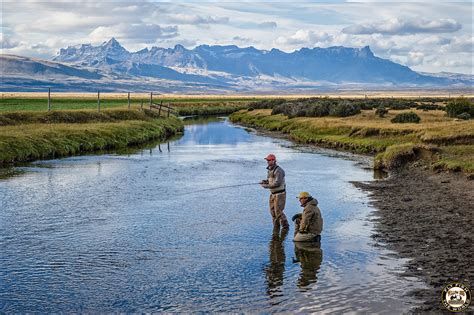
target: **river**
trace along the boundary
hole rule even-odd
[[[373,210],[367,194],[354,187],[349,181],[372,181],[374,177],[373,171],[364,166],[364,158],[294,145],[288,141],[265,136],[231,124],[225,118],[206,121],[188,121],[183,137],[163,144],[131,152],[78,156],[61,159],[40,161],[15,168],[11,175],[0,179],[0,313],[115,312],[186,312],[205,311],[228,312],[322,312],[398,313],[408,311],[413,302],[405,293],[422,286],[420,280],[400,277],[405,263],[371,239]],[[287,191],[286,213],[289,219],[302,210],[296,198],[299,191],[307,191],[317,198],[324,220],[324,229],[320,246],[305,244],[296,246],[292,241],[293,225],[288,236],[273,234],[268,205],[268,192],[255,183],[266,177],[265,155],[273,152],[286,173]]]

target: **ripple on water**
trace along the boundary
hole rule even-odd
[[[368,219],[372,209],[367,202],[367,196],[350,184],[350,180],[370,181],[373,174],[346,155],[342,158],[296,149],[287,141],[263,137],[232,126],[225,122],[213,122],[209,125],[188,125],[184,136],[164,147],[145,150],[136,154],[85,156],[43,162],[21,169],[25,174],[0,180],[0,248],[0,313],[111,312],[186,312],[207,311],[222,312],[293,313],[328,312],[397,313],[409,311],[410,300],[400,301],[400,296],[410,288],[421,285],[417,280],[397,276],[403,269],[403,261],[374,245],[370,237],[372,224]],[[289,217],[301,210],[294,196],[301,191],[310,191],[318,198],[325,224],[320,248],[305,248],[292,243],[293,226],[286,237],[273,235],[268,207],[268,194],[257,185],[234,186],[257,182],[267,175],[263,159],[270,152],[276,153],[287,175],[287,201],[286,212]]]

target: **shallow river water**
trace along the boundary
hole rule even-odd
[[[81,156],[38,162],[14,169],[22,173],[0,179],[0,313],[101,312],[219,311],[228,312],[321,312],[400,313],[410,310],[412,301],[404,295],[411,289],[422,286],[418,280],[399,277],[405,263],[373,242],[370,236],[373,227],[370,221],[372,210],[367,195],[353,186],[350,181],[373,181],[373,172],[363,167],[359,158],[294,146],[290,142],[260,135],[222,120],[208,122],[188,123],[183,137],[169,143],[131,153]],[[325,221],[320,247],[306,244],[297,246],[292,242],[293,225],[288,236],[273,234],[268,205],[268,192],[255,183],[266,177],[265,155],[275,152],[279,163],[286,170],[287,192],[286,213],[289,219],[301,210],[295,196],[301,191],[310,191],[318,200]]]

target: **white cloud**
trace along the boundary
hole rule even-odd
[[[113,26],[102,26],[97,28],[89,34],[89,36],[93,42],[100,42],[114,37],[118,39],[133,42],[154,43],[157,39],[170,38],[178,36],[178,26],[169,26],[163,27],[156,24],[129,24],[121,23]]]
[[[267,22],[263,22],[259,24],[258,25],[259,28],[264,28],[273,29],[277,27],[277,23],[272,21],[265,21]]]
[[[278,37],[275,42],[278,45],[306,45],[313,46],[318,43],[322,43],[327,42],[332,40],[332,36],[325,32],[315,32],[311,30],[304,30],[300,29],[293,34],[287,37],[283,36]]]
[[[342,33],[353,34],[373,34],[375,33],[384,34],[398,35],[424,33],[450,33],[455,32],[461,29],[461,24],[452,19],[440,19],[436,20],[416,19],[411,19],[407,20],[400,18],[393,18],[388,20],[371,23],[359,24],[349,26],[342,29]]]
[[[251,40],[250,38],[242,37],[238,36],[234,36],[232,39],[235,41],[242,42],[247,42]]]
[[[191,24],[195,25],[202,24],[225,24],[229,22],[229,17],[205,16],[196,15],[177,13],[179,14],[169,14],[166,16],[166,20],[172,23],[179,24]]]
[[[0,33],[0,46],[2,50],[5,49],[9,49],[14,48],[20,45],[20,43],[16,41],[11,39],[10,37],[5,35],[2,33]]]

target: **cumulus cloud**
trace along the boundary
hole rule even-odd
[[[461,29],[461,24],[452,19],[440,19],[436,20],[416,19],[405,20],[398,18],[393,18],[388,20],[371,23],[361,24],[356,24],[342,29],[342,32],[348,34],[376,34],[399,35],[423,33],[450,33],[455,32]]]
[[[318,43],[322,43],[332,41],[333,37],[325,32],[315,32],[311,30],[302,30],[300,29],[293,34],[287,37],[281,36],[276,39],[276,44],[281,45],[306,45],[313,46]]]
[[[277,27],[277,23],[272,21],[265,21],[267,22],[263,22],[257,25],[259,26],[257,27],[262,28],[273,29]]]
[[[425,55],[421,52],[414,51],[410,52],[409,52],[407,57],[406,64],[408,66],[414,66],[422,64],[424,60]]]
[[[100,26],[90,33],[90,38],[95,42],[107,40],[113,37],[119,39],[123,39],[132,42],[154,43],[157,39],[170,38],[178,36],[178,26],[169,26],[163,27],[156,24],[131,24],[121,23],[113,26]]]
[[[167,21],[177,24],[191,24],[195,25],[202,24],[226,24],[230,21],[228,17],[206,16],[186,14],[168,14],[166,17]]]
[[[243,42],[248,42],[252,40],[249,38],[239,36],[235,36],[231,39],[234,41]]]
[[[14,48],[20,45],[20,43],[16,41],[11,39],[10,37],[0,33],[0,47],[2,50],[5,49],[9,49]]]
[[[184,39],[178,39],[174,38],[172,39],[168,39],[160,40],[158,41],[160,46],[169,47],[173,47],[178,44],[179,44],[189,49],[190,49],[196,46],[197,44],[198,43],[194,40]]]
[[[474,38],[471,36],[466,35],[464,36],[454,37],[451,41],[449,45],[445,46],[445,51],[454,52],[458,52],[473,53],[474,42]]]

